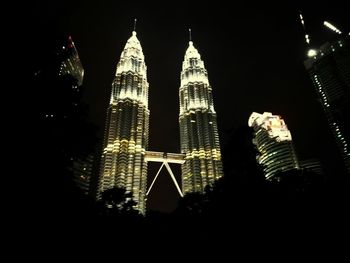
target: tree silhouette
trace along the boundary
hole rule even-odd
[[[134,208],[137,203],[132,199],[132,193],[127,193],[124,188],[115,187],[105,191],[101,193],[101,198],[98,202],[99,209],[101,214],[105,216],[114,216],[137,215],[138,213]]]

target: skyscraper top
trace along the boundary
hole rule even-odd
[[[293,140],[292,139],[291,134],[287,127],[287,126],[282,118],[278,115],[273,115],[273,114],[269,112],[265,112],[262,114],[255,112],[253,112],[250,117],[248,121],[248,125],[251,127],[257,126],[266,130],[271,138],[275,138],[279,141]]]
[[[123,51],[122,51],[116,72],[116,75],[122,72],[126,72],[131,71],[135,73],[137,72],[145,77],[146,77],[146,66],[144,62],[144,56],[141,45],[136,35],[136,31],[132,31],[132,36],[128,39]]]
[[[128,40],[121,55],[121,56],[125,56],[125,55],[129,56],[134,55],[135,57],[144,58],[141,45],[136,35],[137,35],[136,31],[132,31],[132,35]],[[132,52],[127,54],[124,53],[127,52]],[[133,54],[136,52],[137,54]],[[136,51],[134,52],[131,51]]]
[[[75,78],[78,82],[79,87],[82,84],[84,76],[84,70],[79,57],[78,52],[71,36],[69,36],[69,37],[65,39],[60,54],[62,60],[61,63],[59,70],[59,75],[70,75]]]
[[[192,41],[189,41],[189,46],[186,51],[184,59],[182,66],[181,82],[181,86],[187,85],[189,83],[200,82],[209,85],[209,83],[206,69],[203,60],[201,60],[201,57],[198,51],[194,46]]]
[[[189,41],[189,46],[186,51],[185,56],[185,60],[187,60],[191,58],[195,58],[200,60],[201,58],[201,57],[197,49],[194,47],[193,42],[194,41]]]
[[[293,146],[291,133],[288,129],[286,124],[282,118],[278,115],[274,115],[270,112],[265,112],[261,114],[253,111],[248,121],[248,125],[254,129],[254,135],[253,142],[258,150],[257,161],[262,166],[266,179],[271,179],[280,172],[299,168],[298,160]]]

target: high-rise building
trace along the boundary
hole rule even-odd
[[[83,81],[84,73],[84,69],[80,60],[80,58],[72,37],[64,35],[62,36],[56,36],[52,39],[47,40],[47,44],[46,44],[41,51],[43,53],[35,57],[37,58],[33,64],[34,76],[35,80],[42,79],[46,80],[51,79],[51,81],[55,79],[59,79],[65,76],[69,76],[76,82],[76,86],[81,86]]]
[[[318,160],[314,158],[310,158],[312,159],[303,160],[299,160],[300,169],[302,169],[308,171],[309,171],[318,175],[324,175],[324,170],[321,162]]]
[[[257,161],[262,166],[266,179],[272,179],[278,172],[291,170],[294,169],[300,169],[292,141],[292,136],[283,119],[279,116],[265,111],[263,114],[253,112],[249,118],[248,125],[254,129],[254,134],[253,143],[255,144],[258,151]]]
[[[341,157],[349,174],[350,172],[350,35],[345,35],[332,42],[323,44],[318,50],[309,50],[309,57],[304,63],[306,69],[310,76],[316,90],[319,100],[322,105],[327,121],[336,143]]]
[[[67,40],[62,44],[62,48],[59,54],[61,58],[59,73],[60,76],[66,75],[70,75],[78,81],[78,86],[81,86],[83,81],[84,74],[84,70],[80,61],[80,60],[76,47],[70,35]]]
[[[84,195],[89,195],[91,191],[91,184],[93,169],[94,156],[91,154],[87,155],[89,156],[84,156],[80,158],[76,158],[73,162],[71,169],[73,174],[73,180],[78,188],[81,190]]]
[[[117,65],[115,77],[112,86],[112,92],[107,112],[107,118],[105,130],[101,167],[98,189],[98,194],[108,189],[115,187],[120,187],[125,188],[127,192],[133,194],[133,200],[137,202],[135,209],[139,210],[141,213],[145,213],[146,206],[147,163],[145,160],[145,154],[148,147],[148,129],[149,125],[148,90],[149,85],[147,81],[146,68],[143,52],[135,31],[133,31],[131,36],[128,40],[121,54],[119,63]]]
[[[204,63],[198,51],[194,46],[192,41],[190,41],[184,59],[182,66],[181,79],[181,84],[179,92],[180,106],[179,121],[180,127],[181,153],[185,154],[185,162],[182,166],[182,190],[184,194],[194,192],[202,192],[207,185],[212,184],[215,180],[220,178],[223,174],[216,116],[213,101],[212,88],[209,83],[208,76]]]
[[[56,125],[62,127],[72,121],[70,119],[77,117],[81,110],[80,106],[83,90],[81,87],[84,75],[84,70],[79,57],[77,50],[71,37],[64,36],[55,38],[49,41],[47,45],[43,48],[43,54],[38,55],[38,59],[34,61],[34,71],[32,85],[36,88],[32,90],[36,101],[33,105],[32,108],[37,110],[43,124],[50,122],[50,126]],[[55,130],[52,126],[51,130]]]
[[[50,185],[48,189],[42,190],[42,195],[51,194],[58,200],[63,196],[70,197],[70,190],[74,190],[74,182],[86,195],[91,187],[92,152],[95,138],[94,127],[87,119],[85,108],[82,98],[84,90],[81,86],[83,79],[84,70],[76,48],[71,37],[62,36],[54,34],[43,46],[37,53],[38,59],[33,61],[33,76],[30,88],[33,103],[30,108],[35,116],[36,129],[34,135],[37,139],[33,141],[39,152],[45,153],[40,156],[40,161],[32,161],[37,175],[36,180],[38,185],[42,182],[44,188]]]

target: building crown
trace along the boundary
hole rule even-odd
[[[189,46],[186,51],[185,56],[185,60],[192,59],[190,58],[195,58],[200,60],[201,58],[201,57],[197,49],[194,47],[193,42],[194,41],[189,41]]]
[[[142,50],[141,44],[136,35],[137,35],[136,31],[134,31],[133,30],[132,35],[128,40],[121,55],[121,59],[127,57],[133,57],[138,58],[144,60],[144,56]]]

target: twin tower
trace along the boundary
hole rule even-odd
[[[98,191],[99,196],[105,190],[115,187],[122,187],[132,194],[133,200],[137,202],[136,209],[145,214],[146,206],[147,182],[147,163],[151,161],[162,162],[161,168],[165,165],[178,189],[180,195],[193,192],[202,192],[206,186],[211,184],[223,175],[216,116],[213,103],[212,89],[209,83],[206,69],[199,53],[191,40],[186,51],[182,67],[179,95],[180,107],[179,117],[181,148],[181,153],[167,153],[148,151],[149,125],[149,117],[150,113],[148,106],[149,84],[147,80],[146,68],[143,51],[135,31],[133,31],[121,54],[112,86],[112,91],[107,114]],[[168,163],[178,163],[182,165],[182,188],[178,186]]]

